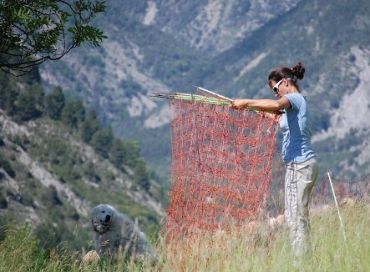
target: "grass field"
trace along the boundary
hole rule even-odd
[[[257,229],[257,233],[251,235],[249,231],[236,230],[229,233],[217,233],[181,241],[177,243],[165,243],[161,240],[157,242],[157,249],[160,255],[158,263],[154,265],[144,262],[124,262],[122,256],[114,263],[110,263],[103,260],[98,263],[86,264],[81,263],[81,253],[59,250],[45,251],[39,248],[39,244],[32,234],[29,227],[25,227],[8,231],[5,238],[0,242],[0,271],[296,271],[292,265],[287,233],[284,228],[268,230],[262,222]],[[370,210],[368,205],[359,203],[352,207],[347,207],[342,209],[347,240],[346,244],[340,231],[338,218],[335,209],[329,209],[311,216],[312,233],[311,237],[313,250],[313,254],[303,261],[300,271],[370,271]]]

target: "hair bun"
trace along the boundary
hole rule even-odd
[[[293,74],[296,78],[300,80],[303,79],[305,71],[305,69],[304,65],[300,62],[299,63],[295,65],[295,66],[291,68]]]

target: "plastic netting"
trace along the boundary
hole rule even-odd
[[[264,203],[272,178],[272,159],[275,148],[277,126],[275,120],[255,111],[235,110],[226,105],[217,105],[172,99],[170,103],[172,116],[172,177],[166,223],[163,230],[170,236],[207,230],[224,229],[232,225],[236,225],[256,217]]]

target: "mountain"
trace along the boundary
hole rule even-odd
[[[62,244],[78,249],[91,247],[91,226],[89,216],[90,210],[96,205],[103,203],[111,204],[137,221],[140,226],[151,236],[158,234],[160,222],[164,215],[164,195],[158,183],[158,178],[148,171],[145,164],[139,155],[137,143],[119,140],[112,135],[109,127],[103,127],[92,111],[85,110],[80,101],[65,96],[60,88],[46,94],[38,82],[32,77],[17,79],[1,72],[0,77],[0,204],[0,237],[4,230],[13,224],[30,223],[43,244],[49,248]]]
[[[206,0],[196,1],[145,1],[141,0],[134,3],[128,1],[124,2],[116,1],[112,1],[111,8],[114,12],[112,17],[119,17],[114,14],[119,14],[148,26],[153,26],[161,31],[170,35],[188,46],[199,50],[208,54],[214,55],[235,45],[239,41],[272,19],[283,14],[293,8],[300,0],[289,0],[281,1],[277,6],[273,0],[251,1],[230,0],[204,1]]]
[[[195,17],[202,18],[201,14],[208,8],[207,1],[180,3],[135,1],[135,3],[127,1],[111,1],[107,8],[107,15],[97,22],[106,31],[109,38],[101,48],[79,49],[60,62],[47,64],[42,67],[41,73],[45,86],[58,85],[79,95],[88,107],[96,109],[105,123],[111,124],[115,132],[125,138],[138,139],[141,145],[143,156],[157,169],[157,173],[164,177],[168,176],[170,144],[169,118],[169,109],[166,101],[150,98],[146,94],[156,92],[165,92],[175,90],[189,90],[193,84],[199,83],[194,80],[192,75],[194,68],[206,67],[211,59],[214,53],[191,47],[191,43],[185,43],[183,39],[173,37],[172,33],[177,32],[178,26],[185,22],[186,12],[193,13],[195,6],[198,12]],[[154,19],[149,20],[149,15],[155,10],[159,10]],[[268,15],[262,23],[268,22],[273,16]],[[257,16],[258,12],[252,9],[250,16]],[[218,28],[225,28],[221,19]],[[222,6],[229,5],[227,1],[221,1]],[[289,7],[290,0],[285,2],[284,7]],[[234,9],[239,9],[238,3],[234,2]],[[245,24],[239,15],[239,24]],[[188,20],[188,29],[191,30],[191,21]],[[209,48],[213,42],[209,41],[209,45],[202,46]]]
[[[105,124],[110,124],[115,132],[123,138],[138,139],[145,157],[161,176],[167,176],[170,158],[170,115],[167,101],[149,98],[148,94],[155,92],[182,91],[190,92],[193,85],[200,85],[232,97],[271,97],[266,84],[268,73],[275,67],[281,65],[292,65],[301,60],[306,66],[306,74],[301,86],[311,103],[315,117],[313,142],[323,171],[332,170],[333,174],[342,179],[358,180],[370,174],[370,155],[368,141],[370,126],[367,120],[370,114],[368,100],[370,95],[367,89],[369,79],[370,21],[370,2],[341,0],[336,2],[315,0],[277,1],[192,1],[159,1],[109,1],[106,16],[95,22],[104,29],[109,37],[101,48],[78,49],[60,62],[45,64],[40,71],[45,87],[59,85],[80,97],[88,108],[95,108]]]
[[[306,65],[307,73],[302,85],[303,91],[311,103],[316,120],[314,126],[314,134],[313,141],[318,152],[323,170],[332,169],[334,173],[345,178],[360,178],[369,174],[370,156],[367,136],[369,132],[370,126],[366,121],[369,117],[368,104],[369,94],[367,86],[369,75],[369,51],[370,47],[369,30],[370,19],[366,14],[370,8],[370,4],[366,1],[359,1],[354,5],[348,1],[339,1],[335,5],[330,1],[303,1],[286,15],[271,22],[231,49],[219,55],[209,66],[218,67],[222,65],[228,70],[218,71],[202,77],[207,86],[228,90],[229,95],[255,97],[266,96],[268,92],[266,85],[266,76],[274,64],[294,63],[301,59]],[[226,82],[224,78],[231,79]]]

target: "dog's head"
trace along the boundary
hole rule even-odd
[[[93,208],[91,215],[91,220],[94,231],[95,231],[101,234],[107,232],[110,228],[114,219],[114,218],[117,213],[113,207],[109,205],[105,204],[101,204]]]

